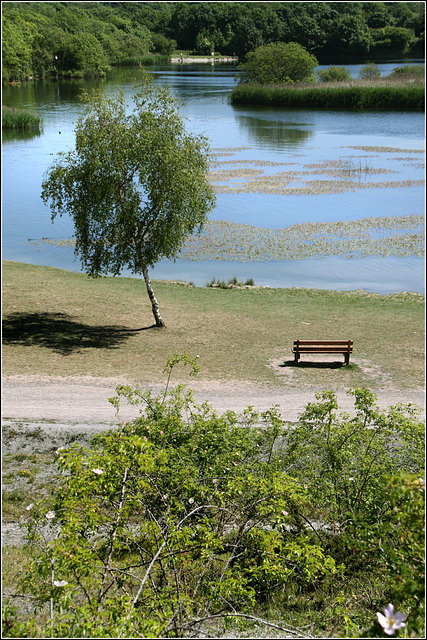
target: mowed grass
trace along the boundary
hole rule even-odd
[[[327,367],[292,367],[292,386],[307,385],[328,388],[352,387],[362,385],[375,389],[379,377],[370,377],[369,370],[380,371],[383,378],[398,389],[422,388],[424,369],[423,339],[424,327],[424,298],[420,295],[407,293],[385,296],[360,292],[342,292],[302,289],[233,289],[199,288],[159,281],[153,283],[167,329],[154,329],[151,308],[143,280],[134,278],[109,278],[90,279],[85,275],[52,268],[9,262],[3,262],[3,375],[38,374],[63,377],[84,375],[125,379],[129,383],[162,383],[165,363],[174,353],[187,352],[190,356],[200,355],[201,381],[250,382],[280,387],[288,383],[279,364],[292,360],[291,350],[294,339],[353,339],[354,345],[353,366],[335,369]],[[325,356],[325,362],[344,358]],[[181,378],[188,382],[188,375],[184,373]]]

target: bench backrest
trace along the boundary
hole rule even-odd
[[[334,348],[346,350],[352,353],[353,344],[353,340],[297,340],[294,343],[294,348],[304,347],[306,348],[315,347],[319,347]]]

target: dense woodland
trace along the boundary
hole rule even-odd
[[[300,43],[322,63],[329,64],[346,61],[373,59],[377,56],[424,55],[424,2],[282,2],[246,3],[213,2],[207,3],[161,2],[8,2],[3,4],[3,64],[2,73],[3,81],[22,80],[31,76],[50,77],[102,74],[112,65],[125,64],[153,53],[170,56],[173,50],[205,54],[215,51],[244,58],[246,54],[261,45],[279,41]]]

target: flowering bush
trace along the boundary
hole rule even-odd
[[[233,411],[219,416],[207,405],[195,406],[190,392],[179,387],[166,395],[157,396],[122,386],[113,404],[124,398],[145,405],[139,418],[113,431],[95,436],[89,448],[76,443],[58,451],[58,465],[62,473],[60,485],[49,503],[33,505],[29,513],[29,540],[34,556],[24,583],[39,607],[49,611],[49,622],[35,631],[34,622],[17,625],[12,632],[38,637],[47,632],[54,637],[181,637],[201,619],[232,612],[248,613],[269,594],[280,590],[289,580],[306,588],[339,571],[334,562],[305,530],[306,491],[286,473],[282,451],[276,446],[284,427],[276,409],[259,416],[249,408],[241,420]]]
[[[123,399],[140,407],[140,417],[114,430],[94,437],[89,447],[75,443],[56,452],[61,476],[55,492],[47,501],[28,504],[28,548],[31,558],[21,591],[30,595],[36,613],[24,622],[18,620],[18,612],[6,602],[4,632],[6,637],[193,637],[209,625],[230,617],[252,618],[257,610],[277,601],[282,609],[293,593],[310,602],[314,593],[334,592],[333,611],[347,637],[357,637],[362,626],[374,626],[361,637],[374,637],[382,633],[422,631],[423,485],[418,473],[422,454],[422,434],[413,409],[397,406],[383,413],[375,405],[375,396],[366,390],[354,389],[356,416],[338,415],[336,397],[331,391],[318,395],[319,402],[309,404],[296,425],[288,429],[276,407],[259,414],[250,407],[240,415],[230,411],[218,416],[207,403],[196,405],[191,391],[181,385],[169,391],[171,372],[180,361],[191,366],[192,375],[198,372],[197,358],[174,356],[167,364],[168,377],[165,392],[159,395],[121,385],[111,402],[118,410]],[[382,589],[363,616],[350,612],[342,591],[361,567],[377,573]],[[277,627],[299,637],[311,636],[289,625]],[[402,613],[393,617],[389,602]],[[400,475],[403,468],[418,475]]]

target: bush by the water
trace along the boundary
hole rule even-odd
[[[322,83],[312,86],[268,86],[257,84],[240,84],[232,89],[231,100],[233,104],[259,104],[275,106],[292,107],[341,109],[348,110],[374,109],[387,110],[392,109],[420,111],[424,111],[425,97],[424,84],[398,85],[393,86],[382,84],[361,85],[356,82],[324,87]]]
[[[375,63],[371,63],[364,64],[361,68],[358,75],[362,79],[377,79],[381,77],[381,72],[379,66]]]
[[[316,72],[319,82],[336,82],[351,81],[351,77],[350,70],[345,67],[331,66],[326,69],[321,69]]]
[[[18,130],[33,130],[40,131],[42,121],[40,117],[36,115],[23,110],[2,106],[2,129],[9,130],[17,129]]]
[[[246,62],[239,66],[241,82],[254,82],[262,84],[277,84],[301,82],[315,82],[313,72],[318,63],[317,59],[312,55],[301,45],[294,42],[279,42],[260,46],[247,54]]]
[[[391,74],[387,77],[394,78],[404,78],[411,77],[419,79],[424,79],[425,75],[425,65],[406,65],[402,67],[397,67],[393,69]]]
[[[199,637],[198,632],[220,638],[227,620],[280,612],[279,628],[304,638],[306,634],[287,623],[309,625],[321,635],[338,631],[340,637],[370,637],[377,610],[391,602],[407,616],[407,632],[422,633],[423,543],[423,483],[420,478],[423,452],[423,430],[412,408],[399,406],[380,412],[370,391],[354,389],[356,416],[338,415],[336,398],[332,391],[318,395],[317,402],[310,403],[298,423],[289,430],[275,407],[260,414],[250,407],[240,415],[230,411],[219,417],[207,404],[195,405],[191,391],[182,386],[168,391],[171,372],[180,361],[190,365],[192,375],[198,372],[197,360],[181,353],[167,362],[168,382],[162,395],[121,385],[111,402],[118,408],[122,399],[141,407],[141,417],[94,438],[90,446],[73,445],[56,453],[61,477],[51,497],[27,507],[30,563],[22,584],[22,595],[29,595],[25,618],[6,600],[4,631],[5,637]],[[41,614],[30,615],[32,607]]]

